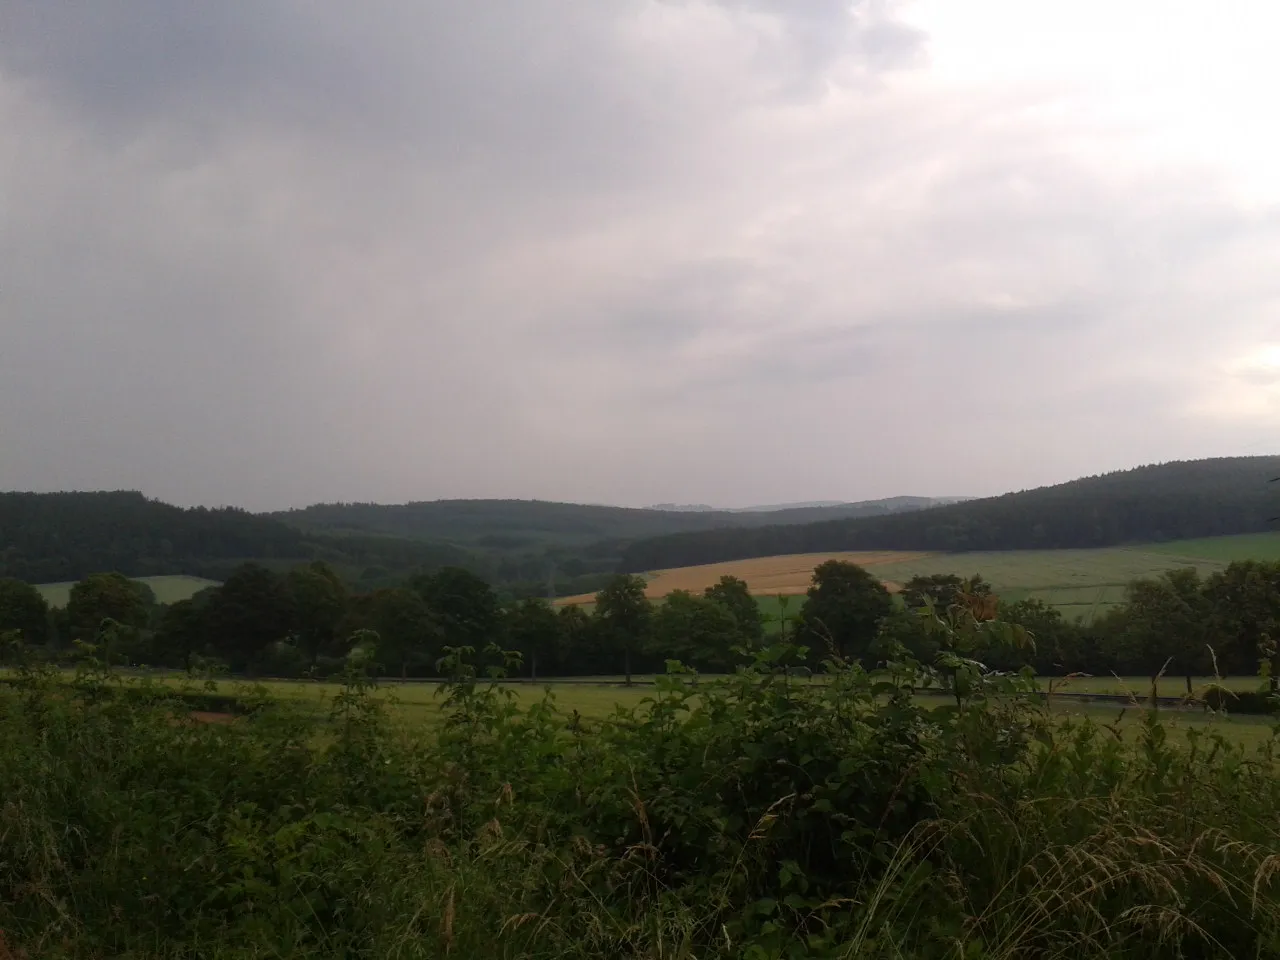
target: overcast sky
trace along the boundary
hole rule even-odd
[[[0,489],[136,489],[172,502],[274,508],[317,501],[513,497],[639,504],[668,501],[718,504],[1001,492],[1152,461],[1280,451],[1280,64],[1275,1],[1029,0],[291,0],[188,4],[168,0],[0,1]]]

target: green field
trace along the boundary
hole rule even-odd
[[[1076,676],[1071,678],[1045,677],[1038,678],[1041,687],[1051,692],[1086,694],[1128,695],[1145,698],[1150,692],[1150,678],[1145,677],[1085,676]],[[1231,691],[1257,691],[1261,682],[1257,676],[1228,677],[1219,679],[1201,676],[1192,678],[1193,691],[1199,691],[1211,683],[1219,683]],[[1168,674],[1159,679],[1157,694],[1162,697],[1182,697],[1186,692],[1185,678]]]
[[[954,574],[965,576],[980,574],[990,581],[1002,599],[1012,602],[1028,598],[1038,598],[1062,610],[1068,618],[1088,620],[1123,602],[1126,586],[1135,579],[1152,578],[1174,567],[1193,566],[1206,576],[1237,560],[1280,561],[1280,530],[1275,534],[1252,534],[1082,550],[999,551],[929,555],[896,563],[875,565],[874,572],[879,578],[901,584],[917,575]],[[780,597],[757,593],[757,601],[772,632],[776,632],[781,610]],[[804,594],[787,597],[787,616],[796,617],[805,600]],[[584,602],[582,609],[589,614],[595,605]]]
[[[554,695],[559,709],[568,716],[576,711],[586,719],[601,719],[613,713],[619,706],[634,707],[656,692],[650,683],[639,682],[630,688],[620,685],[577,680],[542,683],[513,683],[508,686],[520,706],[527,707],[542,700],[549,688]],[[327,709],[333,698],[343,688],[335,683],[309,681],[270,680],[257,683],[237,680],[218,680],[212,691],[222,695],[243,696],[260,689],[269,699],[300,704],[320,710]],[[438,682],[386,681],[378,683],[376,696],[392,705],[394,715],[413,724],[433,724],[439,720],[442,703],[442,687]],[[165,678],[165,682],[180,686],[185,679],[181,674]]]
[[[198,577],[179,575],[132,578],[149,586],[154,593],[158,602],[166,604],[188,599],[205,588],[220,585],[217,581]],[[74,580],[65,582],[38,584],[37,588],[52,607],[65,607],[69,599],[71,589],[75,584]]]
[[[1235,560],[1280,561],[1280,530],[1274,533],[1265,533],[1175,541],[1159,544],[1152,544],[1141,548],[1147,552],[1168,555],[1177,558],[1196,558],[1204,560],[1215,560],[1225,564]]]
[[[1161,724],[1173,740],[1185,741],[1190,732],[1216,733],[1251,750],[1276,739],[1280,730],[1273,719],[1256,716],[1216,716],[1189,711],[1184,712],[1164,710],[1159,713]],[[1088,720],[1113,727],[1118,734],[1131,741],[1139,734],[1146,708],[1103,704],[1085,704],[1058,700],[1051,708],[1054,716],[1067,720]]]
[[[1273,534],[1253,534],[1088,550],[1009,551],[933,555],[874,568],[877,576],[900,583],[918,575],[979,573],[991,582],[1003,599],[1011,601],[1034,597],[1060,608],[1066,616],[1088,620],[1122,601],[1126,585],[1134,579],[1152,577],[1177,566],[1195,566],[1204,576],[1223,568],[1233,560],[1280,560],[1280,532]],[[150,586],[161,604],[186,599],[217,582],[192,576],[160,576],[137,578]],[[38,584],[38,588],[53,607],[65,607],[73,582]],[[779,598],[762,594],[757,601],[774,630],[779,617]],[[803,595],[789,598],[788,615],[795,616],[804,602]],[[593,605],[583,604],[589,614]]]
[[[918,575],[945,574],[971,575],[980,572],[1004,599],[1011,601],[1034,597],[1060,608],[1067,617],[1089,619],[1122,601],[1126,584],[1135,579],[1153,577],[1173,567],[1194,566],[1204,575],[1222,569],[1233,560],[1280,560],[1280,533],[1211,538],[1135,546],[1079,550],[1010,551],[941,554],[875,568],[877,576],[900,583]]]
[[[595,682],[591,679],[512,684],[510,688],[518,705],[525,707],[541,700],[550,689],[559,710],[567,716],[576,711],[585,719],[600,720],[614,713],[617,708],[639,707],[656,692],[650,684],[641,682],[632,687]],[[1272,739],[1280,728],[1272,718],[1246,715],[1216,716],[1192,710],[1163,709],[1160,716],[1175,736],[1184,737],[1189,729],[1215,730],[1250,747]],[[441,686],[434,682],[391,682],[379,683],[377,696],[390,702],[392,714],[412,727],[436,725],[442,712]],[[308,681],[267,681],[256,685],[226,680],[217,682],[217,693],[235,695],[257,686],[273,699],[302,704],[320,711],[326,709],[341,688],[337,684]],[[1115,724],[1128,735],[1134,733],[1148,707],[1138,702],[1129,705],[1057,699],[1049,705],[1054,715],[1064,718],[1088,718],[1100,723]],[[1138,699],[1150,690],[1148,678],[1101,678],[1073,678],[1068,685],[1054,688],[1073,693],[1134,694]],[[1181,678],[1165,678],[1159,690],[1161,696],[1180,696],[1185,690]],[[1224,682],[1230,689],[1256,690],[1257,677],[1227,678]],[[951,700],[936,695],[921,695],[920,703],[944,705]],[[1211,678],[1195,678],[1197,690]],[[1045,686],[1051,678],[1041,678]]]

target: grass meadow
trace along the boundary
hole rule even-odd
[[[894,589],[914,576],[940,574],[983,575],[1005,601],[1037,598],[1060,609],[1067,618],[1087,621],[1122,602],[1127,584],[1136,579],[1150,578],[1174,567],[1192,566],[1206,576],[1237,560],[1280,560],[1280,534],[1250,534],[1142,545],[1081,550],[1000,551],[953,554],[892,552],[801,554],[678,568],[649,573],[648,595],[657,601],[676,588],[699,592],[726,574],[746,579],[774,631],[785,597],[789,616],[798,612],[814,566],[828,559],[844,559],[864,565]],[[578,604],[591,611],[590,595],[562,598],[557,604]]]
[[[1280,561],[1280,532],[1276,532],[1175,541],[1161,544],[1153,544],[1143,548],[1145,552],[1167,555],[1176,558],[1189,558],[1227,563],[1237,560]]]
[[[621,709],[643,708],[655,695],[652,677],[636,677],[633,687],[622,686],[620,676],[503,684],[513,694],[514,702],[524,710],[544,700],[550,692],[558,711],[593,721],[605,720]],[[1149,677],[1079,677],[1067,678],[1040,678],[1041,688],[1053,693],[1131,696],[1133,703],[1095,702],[1059,697],[1050,699],[1048,709],[1057,718],[1086,718],[1127,731],[1135,730],[1150,707],[1144,702],[1150,690]],[[1158,711],[1173,736],[1183,739],[1188,730],[1215,730],[1245,746],[1254,747],[1274,737],[1277,722],[1264,716],[1210,714],[1196,707],[1181,709],[1166,708]],[[373,693],[407,729],[432,729],[442,721],[444,685],[435,681],[379,681]],[[327,711],[343,688],[334,682],[271,680],[254,683],[232,680],[214,681],[216,693],[234,696],[256,687],[270,699],[300,705],[319,714]],[[1257,677],[1211,678],[1192,678],[1196,691],[1211,682],[1220,682],[1229,689],[1247,691],[1258,689]],[[1186,692],[1184,679],[1164,676],[1157,691],[1161,697],[1180,697]],[[920,694],[916,700],[924,706],[945,706],[951,698],[935,694]],[[179,684],[186,678],[173,675],[168,682]]]
[[[1133,580],[1153,577],[1173,567],[1193,566],[1205,576],[1226,566],[1231,559],[1251,559],[1254,545],[1253,537],[1234,544],[1228,542],[1239,538],[1221,538],[1221,542],[1204,541],[1164,544],[1160,550],[1138,547],[1121,547],[1084,550],[1009,551],[938,555],[877,568],[878,575],[903,582],[916,575],[981,573],[1003,599],[1011,601],[1034,597],[1060,608],[1067,617],[1087,619],[1122,601],[1126,585]],[[1187,551],[1190,545],[1213,555],[1201,556]]]
[[[210,681],[213,691],[253,708],[238,717],[208,713],[137,678],[84,670],[73,679],[47,668],[14,671],[0,698],[0,959],[274,960],[490,958],[494,960],[900,960],[911,958],[1136,960],[1280,954],[1280,745],[1271,722],[1181,710],[1057,701],[1046,707],[1002,697],[960,706],[851,667],[788,685],[764,674],[621,687],[597,681],[510,685],[373,682],[352,664],[344,683]]]
[[[158,603],[169,604],[190,598],[203,589],[219,585],[218,581],[198,577],[181,575],[133,578],[151,588]],[[69,601],[71,589],[76,585],[74,581],[61,582],[35,585],[51,607],[64,608]]]
[[[776,624],[781,610],[779,596],[788,597],[788,614],[797,613],[814,567],[827,559],[844,559],[866,566],[891,585],[891,590],[916,575],[980,573],[990,581],[1003,599],[1015,601],[1033,596],[1060,608],[1067,617],[1089,619],[1122,601],[1125,587],[1133,579],[1152,577],[1175,566],[1194,566],[1206,576],[1235,560],[1280,560],[1280,534],[1252,534],[1090,550],[1002,551],[959,554],[877,551],[788,555],[671,569],[648,574],[650,598],[659,599],[676,588],[700,592],[726,574],[747,580],[768,620]],[[174,603],[218,583],[201,577],[176,575],[135,578],[151,587],[159,603]],[[52,607],[66,607],[74,581],[36,585]],[[576,604],[591,612],[591,595],[558,599],[557,605]]]
[[[1251,534],[1144,545],[1081,550],[1010,551],[923,555],[896,562],[877,564],[873,571],[883,579],[900,584],[918,575],[947,574],[971,575],[980,572],[1003,599],[1013,602],[1034,597],[1059,608],[1067,618],[1089,620],[1123,601],[1126,585],[1135,579],[1150,578],[1172,568],[1190,566],[1206,576],[1238,560],[1280,560],[1280,534]],[[771,618],[776,617],[777,599],[760,597],[761,606]],[[791,601],[791,612],[798,608],[799,600]]]

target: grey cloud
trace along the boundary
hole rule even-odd
[[[665,174],[663,140],[691,136],[723,110],[775,95],[778,81],[820,79],[840,53],[874,71],[900,62],[919,46],[919,36],[901,27],[877,4],[726,2],[726,9],[764,13],[780,25],[780,39],[745,26],[759,68],[753,83],[717,82],[697,62],[665,62],[662,33],[637,40],[628,27],[653,9],[636,0],[605,4],[534,0],[516,4],[376,1],[354,7],[332,0],[184,6],[153,0],[108,0],[94,5],[16,4],[0,36],[0,63],[74,109],[88,127],[117,142],[157,125],[180,132],[191,150],[211,149],[227,131],[257,123],[315,138],[373,138],[411,162],[512,178],[526,190],[556,181],[581,189],[593,180]]]
[[[716,0],[727,9],[765,15],[776,19],[785,42],[766,46],[761,49],[759,62],[775,69],[784,65],[787,81],[779,85],[779,91],[802,96],[820,94],[833,78],[827,73],[834,63],[845,60],[852,68],[837,75],[845,83],[882,71],[905,67],[919,61],[925,38],[921,32],[905,25],[896,15],[896,4],[877,0]]]
[[[137,487],[172,500],[268,507],[325,499],[533,496],[617,502],[739,502],[920,493],[983,493],[1129,463],[1258,442],[1262,428],[1197,420],[1190,401],[1215,387],[1199,361],[1236,356],[1276,329],[1268,307],[1280,237],[1274,218],[1240,212],[1213,183],[1176,172],[1138,180],[1106,176],[1066,154],[1051,132],[1018,123],[1019,106],[898,90],[892,79],[920,66],[926,41],[886,4],[768,0],[595,4],[571,2],[179,4],[106,0],[99,5],[11,4],[0,46],[0,196],[0,487]]]

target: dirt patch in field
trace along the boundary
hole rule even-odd
[[[185,723],[201,723],[224,724],[230,723],[237,719],[236,715],[230,713],[211,711],[192,711],[184,715],[172,716],[169,721],[173,726]]]
[[[863,551],[855,552],[798,554],[685,567],[653,572],[645,575],[648,581],[646,595],[651,599],[659,599],[677,590],[686,590],[697,593],[714,584],[723,576],[734,576],[746,581],[752,594],[768,596],[805,594],[809,586],[814,568],[826,560],[835,559],[851,562],[872,570],[877,566],[917,560],[930,554],[893,551]],[[557,606],[592,602],[595,595],[585,594],[556,600]],[[884,581],[886,588],[897,593],[902,586],[892,581]]]
[[[203,723],[216,723],[223,724],[233,722],[236,718],[234,714],[229,713],[205,711],[194,711],[189,715],[192,720]]]

